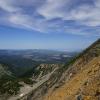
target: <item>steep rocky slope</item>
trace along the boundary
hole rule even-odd
[[[72,79],[71,77],[69,81],[68,81],[62,86],[56,90],[52,93],[47,96],[45,100],[83,100],[81,99],[86,100],[99,100],[100,98],[97,96],[100,96],[100,78],[99,80],[100,74],[100,57],[96,58],[95,58],[86,65],[84,67],[86,68],[81,69]]]
[[[73,59],[68,63],[63,66],[60,67],[55,70],[52,74],[47,81],[42,84],[37,88],[21,99],[22,100],[100,100],[100,78],[99,80],[100,74],[100,39],[98,40],[85,50],[79,55]]]
[[[76,58],[74,64],[72,64],[72,66],[68,68],[68,69],[63,75],[63,76],[65,79],[65,84],[64,84],[60,87],[54,91],[50,90],[52,89],[49,90],[47,95],[44,98],[44,100],[100,100],[100,78],[99,80],[100,74],[100,39],[97,41],[92,45]]]
[[[33,76],[27,77],[26,76],[24,77],[16,78],[10,75],[6,70],[5,68],[4,70],[4,66],[0,66],[1,71],[0,72],[2,75],[2,77],[0,79],[0,100],[15,100],[24,98],[26,96],[34,90],[41,86],[42,84],[46,82],[57,69],[63,65],[61,64],[40,64],[40,65],[36,67],[35,71],[33,72]],[[28,74],[30,72],[29,70]]]

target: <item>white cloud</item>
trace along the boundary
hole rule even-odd
[[[21,10],[13,5],[14,4],[13,0],[0,0],[0,8],[6,11],[11,12],[15,12]]]
[[[77,21],[84,25],[91,26],[100,26],[100,6],[99,8],[100,4],[100,1],[97,7],[97,4],[94,5],[96,6],[90,6],[84,5],[80,7],[77,9],[72,10],[72,11],[69,15],[69,17],[68,14],[66,18],[66,15],[65,18],[66,20],[67,18],[68,17],[69,19]]]
[[[32,5],[33,2],[36,3],[34,0],[32,1],[29,2],[31,3],[26,3],[28,2],[27,0],[23,1],[25,0],[20,0],[20,3],[19,0],[18,1],[16,0],[15,1],[15,2],[12,0],[1,0],[0,3],[0,8],[5,11],[7,11],[3,13],[5,14],[1,16],[0,21],[0,25],[3,25],[1,24],[13,27],[21,28],[25,29],[29,29],[37,31],[44,32],[47,30],[47,22],[46,24],[45,20],[36,18],[31,14],[32,15],[25,13],[25,10],[22,6],[22,8],[19,6],[17,5],[23,5],[23,7],[25,2],[25,6],[29,6]],[[22,3],[24,4],[19,4]],[[30,10],[32,10],[31,8]]]
[[[88,31],[87,33],[86,27],[90,27],[92,28],[88,30],[91,31],[91,34],[93,33],[95,34],[99,34],[100,30],[95,27],[100,26],[100,0],[95,0],[93,5],[85,3],[80,5],[76,4],[76,1],[79,2],[81,1],[79,0],[41,0],[0,0],[0,9],[2,9],[3,14],[0,19],[0,24],[3,24],[8,25],[14,27],[28,29],[34,30],[42,32],[62,32],[73,34],[86,35],[90,33]],[[82,26],[84,27],[76,28],[74,27],[78,25]],[[69,25],[70,21],[71,19],[71,28]],[[59,21],[56,21],[53,19],[57,19],[57,17]],[[39,18],[39,17],[43,17],[44,18]],[[31,14],[29,13],[31,10]],[[27,7],[28,9],[28,10],[26,9]],[[93,27],[93,31],[90,30],[92,30]],[[81,0],[84,1],[86,0]],[[52,20],[53,20],[55,21],[51,21]],[[67,29],[66,27],[67,25]],[[96,33],[97,32],[99,33]]]
[[[67,5],[65,4],[67,3],[71,0],[47,0],[44,5],[37,10],[38,13],[42,15],[47,19],[60,18],[64,16],[65,14],[66,13],[62,11],[62,8]],[[66,9],[65,8],[65,10],[66,10]]]
[[[35,30],[35,31],[44,32],[46,30],[46,27],[44,26],[45,24],[43,23],[43,21],[40,20],[37,20],[28,15],[25,15],[25,14],[13,14],[8,17],[8,20],[11,26],[14,25],[14,27],[23,28],[23,29],[30,29],[30,30]],[[43,25],[41,26],[41,25]],[[41,24],[42,23],[42,24]]]
[[[32,27],[31,19],[30,21],[31,18],[29,16],[20,14],[13,14],[11,15],[10,15],[8,20],[13,24],[18,25],[19,26],[20,24],[20,26],[32,29],[31,25]]]
[[[62,18],[64,20],[72,20],[77,21],[84,25],[91,26],[99,26],[100,24],[100,0],[95,0],[95,5],[89,5],[85,4],[81,5],[76,5],[78,6],[74,9],[69,10],[69,11],[67,10],[71,4],[72,3],[75,1],[71,0],[47,0],[47,2],[37,11],[47,19],[60,18]]]

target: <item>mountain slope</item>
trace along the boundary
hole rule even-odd
[[[47,95],[44,98],[44,100],[99,100],[100,98],[100,78],[99,80],[100,74],[100,39],[97,41],[87,49],[80,55],[79,55],[72,66],[66,71],[65,72],[63,75],[63,76],[65,79],[65,84],[64,84],[53,92],[54,91],[49,90]]]
[[[46,97],[46,99],[44,100],[77,100],[75,99],[80,97],[78,96],[82,96],[79,98],[83,98],[83,100],[98,100],[96,96],[97,92],[100,93],[100,78],[99,80],[100,74],[100,57],[96,57],[98,58],[95,58],[86,65],[84,67],[86,68],[84,68],[80,71],[72,78],[61,87],[52,93],[50,96]],[[89,99],[86,99],[87,98]]]
[[[42,84],[37,88],[25,96],[26,97],[21,98],[21,100],[83,100],[98,100],[100,94],[99,87],[100,83],[99,85],[100,80],[97,78],[100,76],[99,72],[100,74],[100,39],[98,40],[85,50],[79,55],[73,59],[68,63],[67,63],[63,66],[59,67],[54,71],[47,81]]]
[[[11,96],[9,99],[3,99],[6,100],[45,100],[100,100],[100,78],[99,80],[100,74],[100,39],[99,39],[89,47],[80,54],[64,65],[62,64],[57,64],[59,65],[53,64],[42,64],[37,67],[34,74],[33,73],[33,77],[31,77],[31,80],[35,81],[35,83],[30,85],[23,84],[25,85],[21,88],[20,89],[19,94]],[[31,70],[27,72],[31,74]],[[18,85],[17,83],[16,87]],[[25,74],[27,74],[26,72]],[[16,93],[15,91],[14,93]]]

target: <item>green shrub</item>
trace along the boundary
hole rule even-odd
[[[10,95],[16,94],[14,95],[16,95],[20,89],[20,87],[23,85],[20,85],[18,81],[16,80],[18,79],[15,79],[6,75],[4,76],[0,79],[0,94],[5,94],[6,93]]]

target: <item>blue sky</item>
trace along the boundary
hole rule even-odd
[[[85,48],[93,42],[100,37],[100,0],[0,0],[0,49],[51,49],[64,50],[71,51],[83,49]]]

